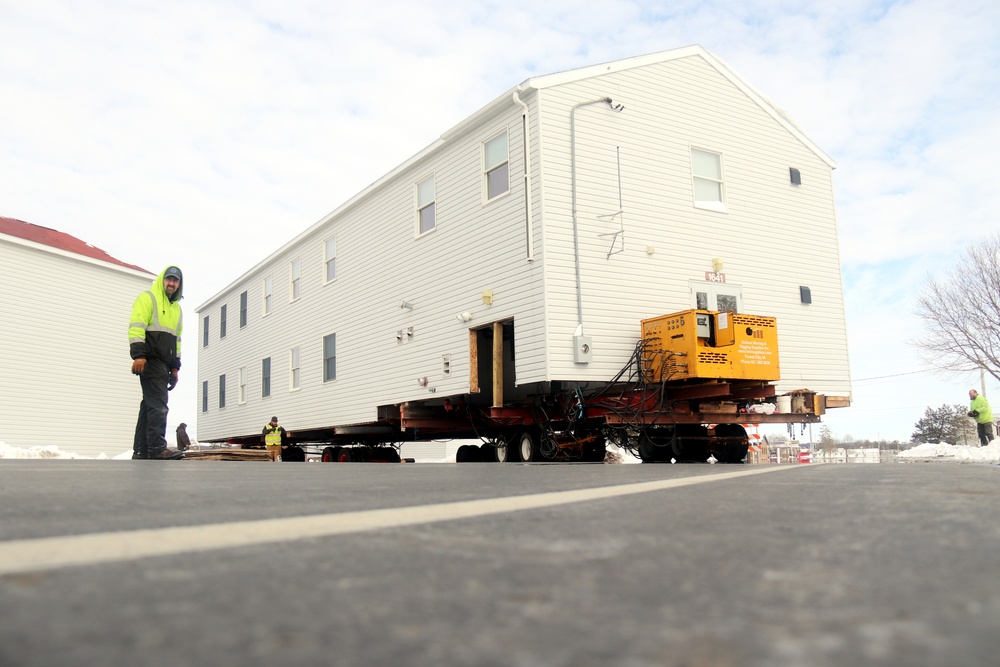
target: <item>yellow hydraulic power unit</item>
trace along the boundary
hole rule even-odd
[[[695,378],[739,379],[773,381],[780,379],[776,318],[729,312],[717,312],[702,310],[688,310],[642,321],[643,350],[642,355],[644,381],[657,382]]]

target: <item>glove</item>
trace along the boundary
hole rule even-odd
[[[978,411],[973,410],[968,413],[968,417],[973,418],[977,418],[979,415]]]
[[[136,375],[140,375],[144,370],[146,363],[146,358],[138,358],[133,360],[131,372]]]
[[[173,369],[168,380],[167,386],[169,392],[177,385],[178,381],[178,371],[175,369]]]

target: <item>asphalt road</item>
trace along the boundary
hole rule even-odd
[[[0,460],[0,665],[338,665],[615,666],[996,665],[1000,651],[1000,466],[912,463],[769,467],[686,465],[314,464],[172,461]]]

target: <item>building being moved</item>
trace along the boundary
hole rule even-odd
[[[138,381],[130,374],[127,331],[132,302],[156,277],[140,267],[123,262],[90,244],[65,233],[10,218],[0,217],[0,311],[3,315],[0,338],[3,367],[0,377],[0,440],[16,447],[51,446],[88,456],[120,454],[131,450],[141,393]]]
[[[254,436],[273,414],[292,432],[349,435],[375,423],[395,423],[403,406],[454,410],[469,403],[496,407],[529,404],[562,388],[597,386],[618,377],[635,353],[642,320],[690,308],[776,317],[780,347],[779,393],[800,390],[840,396],[840,406],[849,402],[850,378],[832,179],[834,163],[779,109],[707,50],[694,46],[530,79],[510,89],[244,273],[199,308],[199,440],[210,441]],[[416,412],[404,437],[420,437]]]

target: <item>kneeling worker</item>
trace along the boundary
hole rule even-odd
[[[262,431],[263,441],[267,450],[271,453],[273,461],[280,461],[283,442],[287,434],[284,428],[278,424],[278,418],[274,415],[268,424],[266,424]]]

